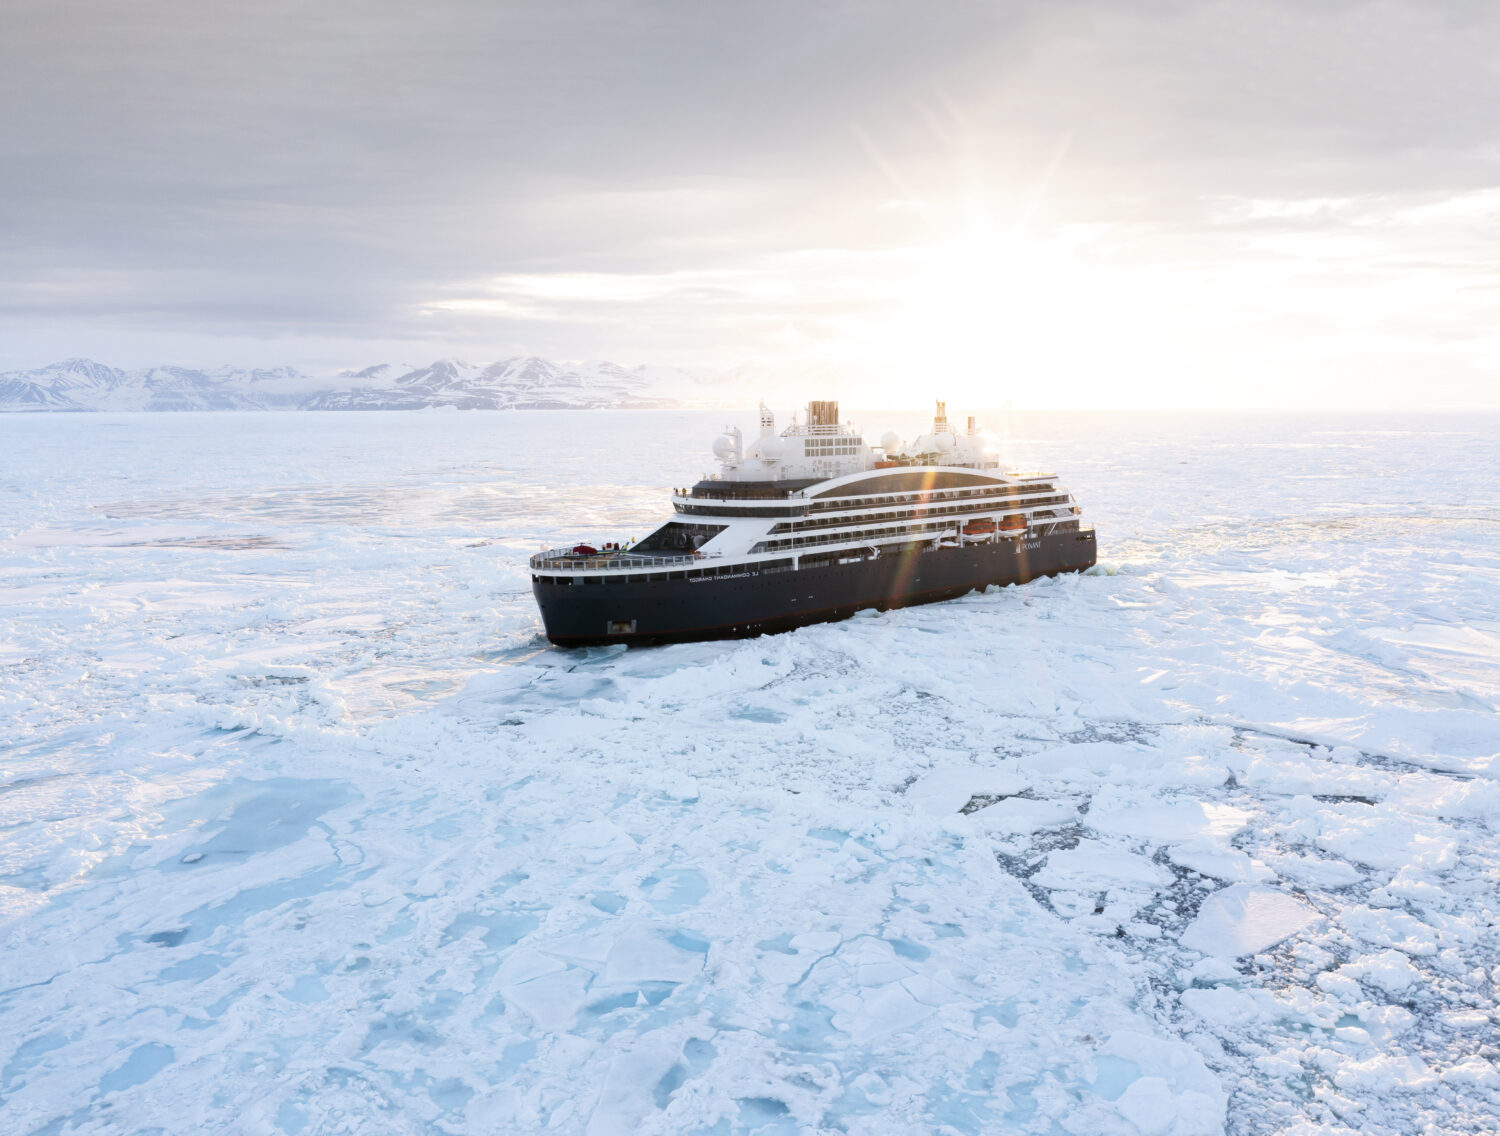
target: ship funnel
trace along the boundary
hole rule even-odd
[[[839,426],[839,403],[835,400],[814,400],[807,403],[808,426]]]
[[[949,432],[949,428],[946,413],[946,402],[939,399],[936,403],[936,411],[934,419],[933,433],[937,434]]]
[[[760,428],[761,436],[766,437],[771,436],[774,432],[774,416],[762,400],[759,406]]]

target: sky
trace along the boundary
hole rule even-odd
[[[856,405],[911,404],[938,390],[963,403],[1072,407],[1500,405],[1500,3],[1427,0],[924,2],[510,2],[5,0],[0,48],[0,371],[83,354],[114,365],[292,365],[317,373],[383,361],[492,360],[522,353],[804,381]]]

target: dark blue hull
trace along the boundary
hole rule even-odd
[[[600,582],[600,578],[562,583],[560,576],[534,580],[533,588],[549,641],[567,647],[623,642],[640,644],[752,636],[846,618],[863,609],[897,607],[951,599],[986,585],[1020,583],[1042,576],[1084,570],[1097,562],[1093,530],[1029,538],[1023,542],[1011,539],[948,548],[917,549],[844,564],[761,572],[752,565],[701,578]]]

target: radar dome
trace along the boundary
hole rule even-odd
[[[956,447],[956,440],[952,434],[945,433],[941,433],[936,436],[937,447],[939,451],[946,452],[953,451]]]
[[[735,439],[728,435],[720,435],[713,443],[713,452],[720,461],[728,461],[732,459],[736,450]]]
[[[882,435],[880,443],[881,447],[887,455],[892,455],[898,452],[901,447],[901,438],[893,431],[888,431]]]
[[[775,461],[782,458],[784,450],[784,444],[781,438],[775,435],[769,435],[759,439],[755,445],[755,455],[765,461]]]

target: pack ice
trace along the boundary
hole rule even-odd
[[[5,1133],[1030,1133],[1119,1134],[1490,1132],[1500,1111],[1497,890],[1500,885],[1500,419],[1490,418],[1039,418],[1006,445],[1014,463],[1061,468],[1101,533],[1097,572],[743,642],[566,653],[541,640],[524,561],[543,542],[638,535],[659,516],[665,489],[699,473],[694,443],[718,424],[695,412],[630,415],[627,450],[618,413],[500,415],[64,415],[0,419],[0,1125]]]

